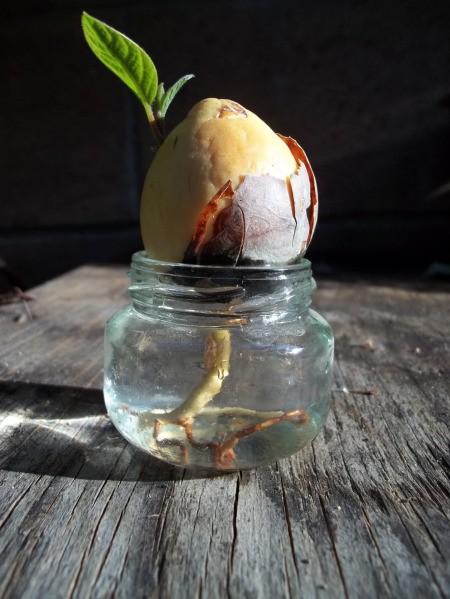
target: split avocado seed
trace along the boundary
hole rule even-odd
[[[254,114],[233,101],[208,98],[196,104],[181,123],[168,135],[157,152],[148,171],[143,190],[141,206],[141,228],[144,245],[150,258],[171,262],[236,265],[253,264],[289,264],[303,256],[311,239],[317,219],[317,190],[314,175],[305,153],[294,139],[279,135]]]

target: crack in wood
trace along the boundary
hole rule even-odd
[[[347,588],[346,582],[344,576],[342,565],[340,561],[339,552],[336,546],[335,540],[332,528],[326,510],[325,504],[323,499],[319,493],[318,497],[327,531],[336,562],[344,592],[346,599],[349,599],[349,594]]]
[[[394,509],[397,513],[398,517],[402,524],[406,534],[419,560],[422,564],[425,570],[428,572],[437,588],[442,599],[446,599],[446,595],[436,579],[435,574],[424,559],[413,537],[409,528],[406,524],[401,513],[394,504]]]
[[[287,500],[283,477],[281,472],[278,471],[278,464],[277,466],[277,470],[279,474],[280,481],[283,500],[283,505],[288,534],[290,548],[293,560],[294,565],[298,580],[300,581],[299,570],[298,566],[297,561],[294,538]]]
[[[123,519],[125,513],[130,502],[134,489],[136,485],[134,485],[132,490],[127,498],[124,506],[120,513],[119,517],[113,530],[111,536],[113,540],[120,526]],[[106,550],[100,560],[97,575],[97,579],[99,579],[105,566],[113,546],[112,542],[108,546]],[[117,570],[117,563],[115,563],[115,577]],[[121,565],[123,569],[123,559]]]
[[[118,488],[126,473],[110,492],[106,501],[102,506],[101,511],[95,524],[90,534],[90,539],[88,544],[85,548],[80,558],[78,567],[68,591],[71,597],[75,594],[79,581],[87,559],[90,554],[95,542],[98,531],[102,523],[103,519]],[[91,504],[93,508],[106,487],[111,475],[115,470],[122,457],[126,450],[126,446],[125,445],[117,457],[116,461],[112,465],[108,474],[99,486]],[[135,486],[135,484],[130,494],[130,500]],[[82,470],[85,464],[83,464],[79,472]],[[98,574],[100,576],[100,570]]]
[[[437,552],[444,561],[448,557],[443,553],[439,545],[434,536],[429,528],[427,523],[420,513],[415,505],[411,504],[411,508],[412,510],[420,521],[425,531],[426,531],[431,542]],[[418,503],[423,507],[419,499]]]
[[[363,492],[354,480],[349,470],[348,465],[343,454],[342,454],[342,463],[349,479],[353,492],[357,495],[365,522],[367,530],[382,567],[384,582],[392,597],[393,596],[393,592],[389,582],[387,565],[384,558],[374,530],[371,523],[366,506],[365,507],[366,501]],[[388,512],[386,505],[379,492],[376,490],[377,496],[375,502],[378,507],[380,507],[380,499],[381,497],[382,505],[381,510],[384,512]],[[367,496],[371,497],[371,493]]]
[[[235,553],[236,543],[237,543],[238,529],[237,521],[238,515],[238,506],[239,500],[240,486],[241,472],[238,472],[236,476],[236,481],[234,501],[233,509],[232,524],[232,537],[230,545],[230,550],[228,562],[227,575],[227,593],[230,598],[233,596],[230,591],[231,583],[231,577],[233,570]]]

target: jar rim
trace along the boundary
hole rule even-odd
[[[237,266],[215,266],[173,263],[151,259],[142,251],[132,255],[129,294],[135,307],[139,312],[149,314],[158,311],[159,317],[167,316],[171,319],[183,317],[188,314],[229,322],[234,318],[237,324],[241,322],[243,317],[254,317],[258,315],[293,314],[307,309],[311,301],[310,297],[315,288],[315,282],[311,274],[311,262],[305,258],[293,265]]]
[[[203,275],[208,272],[216,274],[232,270],[236,273],[240,273],[242,275],[254,273],[260,273],[287,274],[285,273],[298,274],[311,269],[311,263],[308,259],[303,257],[297,261],[287,265],[273,264],[249,265],[213,265],[182,263],[156,260],[151,258],[147,255],[145,249],[132,254],[132,266],[144,268],[151,270],[162,268],[182,270],[188,270],[192,273],[198,272]]]

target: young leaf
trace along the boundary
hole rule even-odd
[[[152,61],[145,51],[131,40],[111,27],[84,12],[82,16],[82,27],[87,42],[94,54],[132,90],[144,105],[147,114],[151,113],[151,105],[156,96],[158,85],[157,71]]]
[[[168,89],[163,98],[161,105],[160,112],[162,117],[164,118],[166,114],[168,108],[175,96],[181,88],[186,82],[194,77],[194,74],[189,74],[182,77],[172,86]]]
[[[155,114],[156,113],[160,113],[162,103],[165,93],[164,87],[164,83],[161,82],[158,86],[155,98],[153,102],[153,106]]]

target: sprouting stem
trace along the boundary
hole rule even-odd
[[[145,103],[144,106],[145,110],[151,129],[152,133],[159,145],[164,141],[164,119],[160,116],[155,117],[155,115],[150,104]]]

